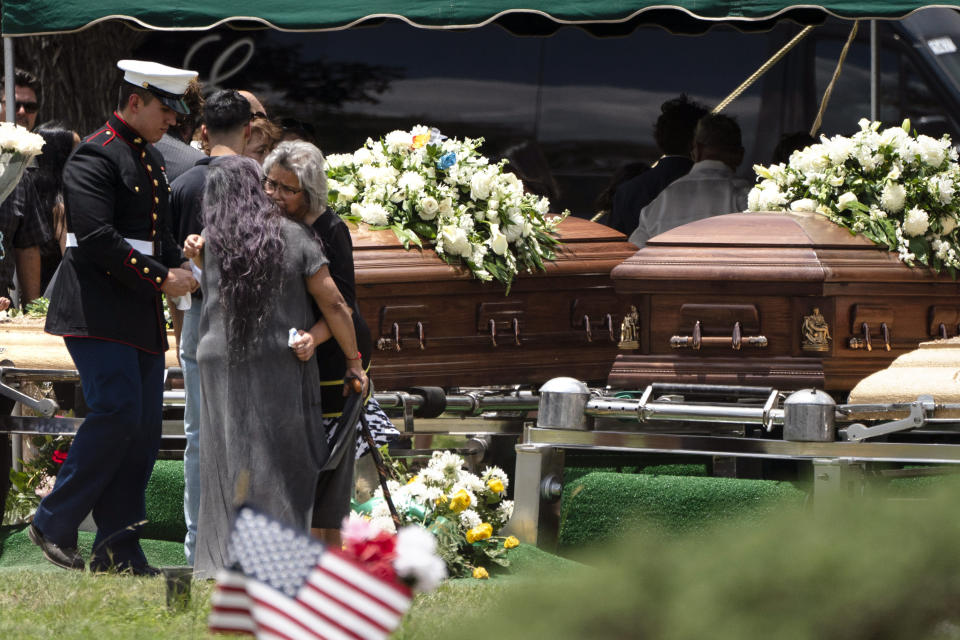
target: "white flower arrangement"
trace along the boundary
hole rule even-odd
[[[35,156],[40,154],[44,143],[43,136],[29,132],[26,128],[10,122],[0,122],[0,204],[6,199],[17,185],[27,165]]]
[[[486,577],[484,565],[491,563],[508,567],[507,551],[520,543],[511,535],[505,538],[497,535],[513,514],[513,501],[505,499],[509,481],[507,475],[498,467],[489,467],[479,476],[463,470],[463,458],[450,452],[436,451],[426,466],[403,484],[390,480],[388,487],[402,525],[420,525],[437,535],[438,552],[445,562],[450,575],[456,577]],[[368,507],[371,526],[392,533],[396,529],[387,504],[383,499],[382,489],[377,489]]]
[[[556,227],[570,212],[548,217],[550,206],[548,199],[525,193],[522,182],[513,174],[505,171],[506,159],[494,164],[478,152],[483,138],[461,140],[444,137],[435,129],[419,125],[408,131],[392,131],[379,140],[367,139],[365,145],[351,154],[333,154],[327,157],[329,207],[346,219],[367,224],[376,229],[392,229],[406,249],[411,244],[432,246],[441,258],[450,264],[465,264],[474,276],[483,281],[497,280],[509,287],[519,271],[544,270],[544,261],[555,258]]]
[[[957,152],[948,136],[937,139],[924,135],[910,135],[909,120],[901,126],[880,130],[880,123],[861,118],[859,132],[850,137],[821,137],[821,143],[793,152],[788,163],[766,167],[754,165],[759,181],[747,198],[750,211],[779,211],[814,212],[897,253],[900,260],[909,265],[926,265],[938,272],[945,267],[954,276],[960,265],[957,224],[960,217],[960,171]]]

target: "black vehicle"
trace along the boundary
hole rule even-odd
[[[226,87],[251,89],[264,100],[272,118],[291,117],[312,124],[325,153],[353,151],[367,138],[417,124],[431,125],[451,136],[484,136],[487,156],[509,158],[530,186],[553,196],[555,207],[588,217],[594,213],[594,200],[620,166],[637,160],[652,162],[657,156],[651,129],[662,102],[683,92],[710,106],[719,102],[801,29],[796,23],[780,22],[764,33],[746,33],[721,23],[698,36],[676,35],[656,26],[641,26],[623,37],[598,37],[579,27],[561,27],[549,36],[519,36],[497,25],[461,31],[423,30],[395,21],[336,32],[304,33],[219,29],[211,32],[151,33],[144,41],[143,52],[169,52],[162,62],[198,69],[207,89]],[[879,119],[897,126],[907,117],[919,132],[960,138],[957,115],[960,111],[960,14],[951,9],[930,8],[898,21],[879,21]],[[818,26],[783,59],[724,111],[740,121],[747,153],[740,173],[751,176],[753,163],[768,163],[782,134],[809,130],[853,22],[831,19]],[[870,52],[868,23],[863,22],[845,63],[820,129],[827,135],[854,133],[859,119],[870,115]]]

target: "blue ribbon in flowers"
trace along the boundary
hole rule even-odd
[[[437,168],[441,170],[447,170],[456,163],[457,158],[455,152],[451,151],[443,155],[438,159],[437,164]]]

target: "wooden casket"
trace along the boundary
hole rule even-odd
[[[562,242],[554,262],[547,263],[545,272],[519,274],[507,296],[503,284],[475,280],[467,270],[449,266],[430,249],[404,249],[392,231],[376,231],[351,225],[359,307],[371,330],[376,348],[373,358],[372,377],[378,389],[401,389],[416,385],[449,387],[538,384],[561,374],[604,384],[617,352],[620,324],[629,306],[614,290],[609,272],[637,250],[618,231],[571,216],[558,227]]]
[[[18,316],[0,322],[0,362],[22,369],[74,370],[75,366],[62,337],[44,333],[45,318]],[[178,367],[176,341],[173,332],[168,332],[168,340],[170,347],[164,354],[166,367]]]
[[[948,275],[902,265],[896,255],[814,214],[753,213],[717,216],[678,227],[657,237],[611,272],[616,291],[636,307],[636,343],[623,345],[610,373],[609,384],[615,388],[636,389],[655,382],[761,385],[784,389],[814,387],[835,391],[849,391],[864,377],[889,365],[897,356],[934,337],[956,336],[960,319],[960,285]]]

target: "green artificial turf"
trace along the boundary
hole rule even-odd
[[[142,531],[142,537],[158,540],[177,541],[181,542],[185,539],[186,529],[183,512],[184,481],[183,474],[183,462],[175,460],[161,460],[156,463],[146,491],[147,522]]]
[[[678,533],[701,529],[717,521],[740,516],[759,518],[785,506],[803,504],[807,494],[786,482],[705,477],[591,472],[564,486],[559,542],[562,549],[585,547],[607,542],[637,531],[658,531]]]
[[[517,584],[507,582],[494,607],[463,612],[461,640],[576,638],[607,640],[669,638],[673,640],[741,640],[747,638],[803,640],[842,639],[846,640],[955,639],[960,637],[960,521],[955,514],[960,485],[945,482],[919,500],[888,500],[880,490],[866,495],[836,495],[811,509],[780,509],[761,519],[738,518],[686,533],[635,531],[625,539],[594,548],[583,566],[565,573]]]
[[[0,527],[0,568],[48,568],[55,571],[61,571],[44,558],[40,549],[29,540],[26,530],[26,525]],[[149,562],[155,566],[181,566],[186,564],[182,542],[142,539],[141,544]],[[80,532],[78,536],[78,548],[85,558],[89,558],[95,534],[88,532]]]

